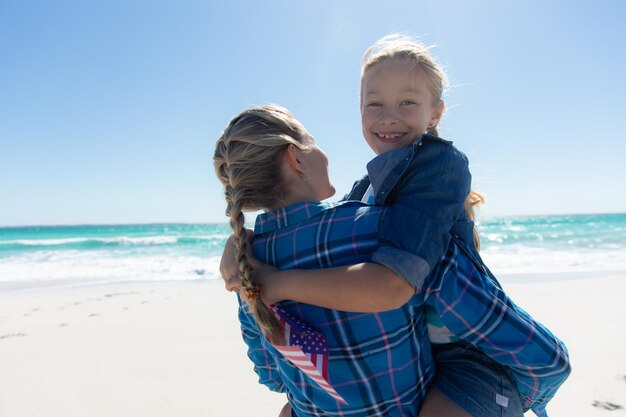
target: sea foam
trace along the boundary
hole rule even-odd
[[[54,282],[93,282],[151,280],[188,280],[219,279],[219,260],[225,243],[232,230],[227,224],[153,224],[143,225],[78,226],[0,228],[0,283],[11,284],[26,283],[30,286]],[[551,274],[580,273],[584,275],[596,271],[626,271],[626,214],[607,215],[553,216],[533,216],[485,220],[478,224],[482,242],[481,255],[490,269],[498,276],[509,274]]]

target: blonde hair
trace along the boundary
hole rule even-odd
[[[471,190],[464,203],[464,209],[469,220],[475,223],[476,217],[476,208],[481,204],[485,203],[485,196],[473,190]],[[473,232],[473,242],[478,251],[480,249],[480,238],[478,230],[474,223]]]
[[[243,288],[248,289],[254,286],[250,276],[251,268],[247,257],[248,243],[244,227],[244,211],[275,208],[282,199],[283,184],[280,161],[282,153],[291,145],[303,150],[309,149],[312,143],[310,135],[299,121],[286,109],[275,105],[266,105],[248,109],[233,118],[216,142],[215,151],[213,159],[216,175],[224,186],[227,205],[226,215],[230,217],[230,225],[234,233],[239,274]],[[277,345],[284,344],[284,332],[278,320],[262,300],[250,301],[251,310],[258,325],[271,342]]]
[[[446,74],[443,68],[430,52],[431,47],[427,47],[415,39],[407,35],[401,34],[391,34],[380,39],[367,49],[363,57],[361,71],[361,84],[362,84],[365,73],[374,66],[380,63],[391,60],[398,59],[408,60],[413,67],[425,74],[434,102],[433,104],[437,104],[441,101],[448,82]],[[427,128],[428,133],[438,136],[437,125]]]
[[[376,65],[389,60],[406,60],[410,62],[412,67],[422,72],[426,77],[433,99],[433,105],[438,105],[442,100],[445,91],[448,85],[448,79],[442,66],[430,52],[432,46],[427,47],[415,38],[404,34],[390,34],[380,39],[367,49],[363,57],[361,71],[361,88],[366,72]],[[484,203],[485,197],[472,189],[464,202],[464,208],[469,220],[475,221],[475,209],[478,205]],[[480,250],[480,241],[478,229],[474,225],[473,234],[473,240],[476,248]],[[437,125],[427,127],[427,132],[439,137]]]

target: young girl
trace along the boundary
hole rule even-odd
[[[422,415],[463,414],[457,406],[473,416],[518,415],[522,412],[514,406],[521,399],[523,410],[532,409],[538,414],[543,413],[546,404],[570,372],[566,349],[554,336],[506,299],[495,279],[483,264],[476,247],[471,207],[481,196],[469,192],[469,174],[458,153],[450,144],[436,137],[436,128],[444,109],[442,94],[445,75],[426,48],[408,38],[394,36],[381,39],[366,52],[362,71],[361,102],[363,133],[368,144],[379,156],[368,165],[369,176],[355,184],[348,198],[376,204],[394,204],[383,216],[379,233],[381,245],[371,259],[385,266],[412,285],[427,305],[431,340],[434,344],[438,370],[435,386],[422,411]],[[319,271],[286,271],[271,273],[260,267],[255,277],[263,286],[263,299],[270,304],[286,299],[351,311],[380,311],[400,305],[407,299],[406,287],[392,293],[377,286],[377,279],[360,280],[374,269],[371,263]],[[481,306],[502,302],[535,337],[531,344],[522,332],[514,335],[499,332],[500,320],[490,321],[476,312],[481,311],[480,306],[469,314],[461,314],[441,300],[442,290],[454,288],[454,279],[442,279],[452,269],[459,269],[460,258],[471,263],[466,269],[474,268],[479,276],[494,283],[493,296],[481,298]],[[456,282],[471,287],[474,283],[456,275]],[[395,282],[386,274],[377,277],[378,282]],[[480,380],[468,380],[464,375],[481,375]],[[451,239],[458,254],[448,250]],[[469,328],[458,324],[462,320],[471,324]],[[338,291],[337,284],[352,291]],[[551,352],[542,356],[539,351]]]

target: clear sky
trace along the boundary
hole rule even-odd
[[[214,142],[231,117],[248,106],[272,102],[290,108],[330,156],[332,179],[341,197],[364,172],[366,163],[373,155],[361,137],[358,95],[360,58],[373,41],[392,32],[409,32],[436,46],[434,52],[448,70],[453,85],[446,97],[448,111],[441,125],[441,135],[453,142],[470,157],[474,188],[488,195],[483,216],[608,212],[626,212],[626,103],[626,1],[479,1],[451,0],[369,1],[365,0],[203,1],[107,0],[103,1],[0,0],[0,225],[225,221],[222,191],[210,165]]]

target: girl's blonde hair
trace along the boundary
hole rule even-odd
[[[408,60],[414,68],[425,75],[433,98],[433,105],[438,105],[443,99],[443,95],[448,85],[448,79],[442,66],[430,52],[432,46],[428,47],[413,37],[403,34],[390,34],[380,39],[367,49],[362,60],[361,75],[361,89],[366,72],[376,65],[391,60]],[[484,202],[484,196],[472,189],[464,204],[467,216],[471,221],[475,221],[475,208]],[[480,250],[480,241],[477,229],[474,225],[473,238],[475,246]],[[437,125],[427,127],[427,132],[439,137]]]
[[[485,202],[485,196],[473,190],[471,190],[464,203],[464,208],[467,216],[470,221],[475,222],[476,220],[476,208]],[[480,250],[480,238],[478,230],[474,223],[473,232],[473,242],[477,250]]]
[[[213,159],[216,175],[224,186],[227,205],[226,215],[230,217],[230,225],[234,232],[239,273],[243,288],[248,289],[254,287],[250,276],[251,268],[247,257],[248,243],[244,227],[244,211],[275,208],[280,205],[283,195],[284,184],[281,175],[281,156],[290,144],[302,150],[308,150],[312,142],[311,137],[301,123],[286,109],[275,105],[266,105],[248,109],[233,118],[216,142],[215,151]],[[272,343],[279,345],[284,343],[284,333],[282,327],[274,315],[261,299],[250,301],[251,309],[260,328]]]

